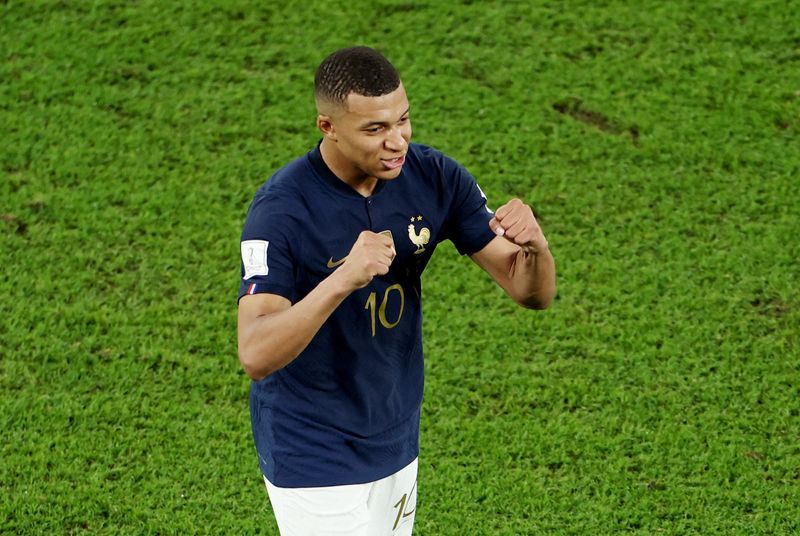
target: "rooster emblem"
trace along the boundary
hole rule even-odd
[[[415,228],[414,221],[422,221],[422,216],[420,215],[416,217],[411,217],[411,222],[408,226],[408,235],[410,240],[417,248],[414,254],[422,254],[425,250],[425,245],[430,241],[430,230],[426,227],[422,227],[418,234]]]

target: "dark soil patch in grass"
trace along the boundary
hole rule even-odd
[[[638,127],[636,125],[624,126],[620,122],[610,118],[600,112],[591,109],[585,106],[581,100],[573,97],[569,97],[553,104],[553,109],[562,114],[567,115],[578,121],[594,127],[606,133],[617,135],[624,134],[629,135],[633,144],[638,146],[640,134]]]

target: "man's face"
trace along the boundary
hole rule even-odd
[[[368,178],[393,179],[399,175],[405,158],[412,132],[409,114],[409,103],[402,83],[395,91],[378,97],[367,97],[351,93],[346,102],[346,107],[340,106],[329,115],[319,115],[318,122],[320,128],[327,137],[335,141],[339,171],[347,175],[346,179],[361,180]]]

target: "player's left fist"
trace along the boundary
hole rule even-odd
[[[514,198],[497,209],[494,216],[489,222],[489,226],[495,234],[502,237],[519,246],[528,253],[536,254],[548,248],[548,243],[529,205],[523,203],[520,199]]]

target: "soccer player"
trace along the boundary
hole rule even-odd
[[[397,71],[383,56],[368,47],[337,50],[322,62],[315,75],[315,93],[321,142],[306,154],[281,168],[258,190],[249,209],[241,238],[242,274],[238,312],[238,346],[240,363],[252,379],[250,401],[253,434],[260,465],[277,522],[282,535],[410,535],[414,522],[420,413],[423,390],[423,357],[421,337],[421,275],[438,243],[447,239],[480,266],[521,306],[534,309],[547,308],[555,294],[555,266],[548,244],[529,206],[515,198],[492,212],[474,178],[460,164],[432,148],[411,142],[410,104]]]

